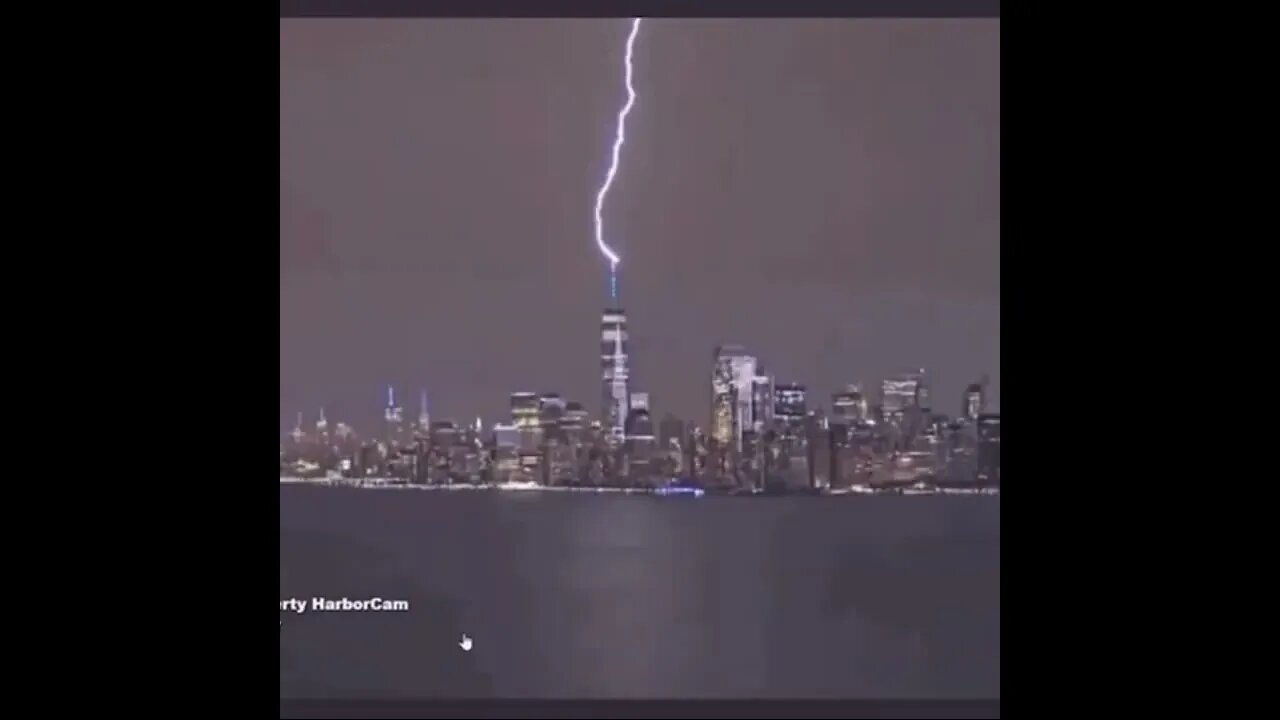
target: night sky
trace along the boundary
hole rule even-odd
[[[955,415],[965,384],[989,373],[992,404],[998,410],[1000,379],[1000,117],[999,20],[656,20],[643,22],[635,52],[636,105],[629,118],[620,169],[605,208],[606,240],[621,253],[620,293],[631,322],[633,391],[648,391],[656,417],[668,411],[706,425],[712,352],[717,343],[745,344],[780,381],[802,381],[822,407],[848,381],[876,385],[884,375],[924,366],[929,373],[936,409]],[[510,391],[557,391],[599,413],[599,314],[607,302],[607,264],[594,246],[591,208],[608,163],[617,112],[625,98],[622,69],[627,20],[288,20],[280,21],[281,424],[289,428],[300,409],[312,423],[321,404],[331,420],[350,420],[366,431],[385,401],[385,385],[394,383],[410,418],[416,416],[419,387],[429,390],[433,417],[505,419]]]

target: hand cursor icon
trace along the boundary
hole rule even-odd
[[[462,639],[459,645],[463,651],[471,651],[473,643],[471,639],[465,633],[462,635]]]

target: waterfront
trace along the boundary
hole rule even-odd
[[[762,496],[773,496],[764,492],[731,493],[684,486],[632,487],[548,486],[530,482],[516,482],[489,484],[461,483],[439,484],[415,484],[388,478],[314,478],[280,477],[281,485],[304,484],[323,487],[338,487],[370,489],[445,491],[534,492],[646,495],[675,495],[696,494],[699,498],[705,495]],[[804,495],[835,496],[848,495],[999,495],[1000,487],[937,487],[921,483],[916,485],[880,488],[862,485],[810,493],[803,489],[787,493],[776,493],[787,496]]]
[[[281,617],[281,697],[341,697],[999,697],[1000,625],[999,497],[869,497],[857,502],[825,502],[787,496],[760,503],[710,496],[694,502],[626,497],[615,493],[475,492],[428,493],[364,492],[352,488],[281,484],[281,597],[382,597],[408,600],[408,613],[338,613]],[[464,632],[476,642],[474,651],[463,654],[456,643]]]

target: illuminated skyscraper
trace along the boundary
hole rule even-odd
[[[541,443],[541,398],[533,392],[517,392],[511,394],[510,401],[511,419],[519,432],[520,440],[520,449],[527,452],[537,452]]]
[[[625,436],[625,424],[629,408],[629,383],[627,322],[624,309],[619,308],[605,309],[602,317],[601,334],[602,401],[601,413],[602,424],[611,442],[615,444],[620,443]]]
[[[764,371],[763,367],[756,367],[756,374],[752,384],[752,428],[758,435],[763,436],[766,431],[772,427],[774,414],[774,379]]]
[[[882,411],[884,421],[896,425],[902,425],[908,414],[916,410],[927,410],[929,405],[928,389],[925,380],[924,369],[913,373],[908,373],[884,380],[882,386]]]
[[[781,425],[792,428],[798,435],[802,428],[807,414],[807,396],[806,389],[803,385],[792,383],[774,385],[774,417]]]
[[[424,388],[420,394],[420,400],[418,420],[417,425],[419,434],[425,437],[429,434],[430,424],[430,418],[428,408],[428,401],[427,392]]]
[[[808,434],[809,419],[806,388],[802,385],[793,383],[775,384],[773,397],[774,401],[773,443],[769,449],[771,474],[782,480],[790,487],[801,487],[810,484],[808,455],[811,443]]]
[[[403,409],[396,402],[393,387],[389,385],[387,389],[387,405],[384,412],[385,430],[385,438],[388,448],[398,447],[402,440]]]
[[[493,426],[494,446],[493,466],[494,468],[493,477],[496,482],[507,482],[514,479],[519,470],[520,432],[514,424],[507,424],[497,423]]]
[[[738,346],[726,345],[716,348],[712,376],[712,403],[711,436],[721,447],[742,451],[742,433],[754,427],[755,388],[757,359]]]
[[[547,485],[567,485],[575,478],[575,454],[565,429],[565,422],[568,405],[558,393],[544,393],[539,397],[540,437],[540,449],[542,460],[539,468],[541,475],[537,481]]]
[[[914,401],[916,389],[916,378],[912,373],[882,380],[881,403],[886,420],[903,413]]]
[[[630,410],[626,424],[626,450],[625,454],[626,468],[625,475],[634,482],[643,482],[654,475],[657,447],[652,419],[647,409],[637,407]]]

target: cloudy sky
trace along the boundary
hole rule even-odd
[[[654,409],[707,423],[712,350],[719,342],[747,345],[779,380],[803,382],[821,405],[843,384],[924,366],[931,377],[936,409],[955,414],[964,385],[987,373],[997,408],[1000,389],[1000,157],[999,20],[663,20],[645,20],[635,47],[635,103],[619,172],[605,208],[607,240],[621,252],[621,300],[631,319],[634,390],[649,391]],[[419,387],[429,390],[433,417],[499,419],[513,390],[556,391],[599,411],[599,315],[607,300],[607,265],[593,244],[592,206],[609,159],[617,111],[624,100],[623,51],[629,20],[285,19],[281,21],[281,309],[281,423],[288,427],[299,410],[366,425],[377,417],[392,382],[415,415]]]

